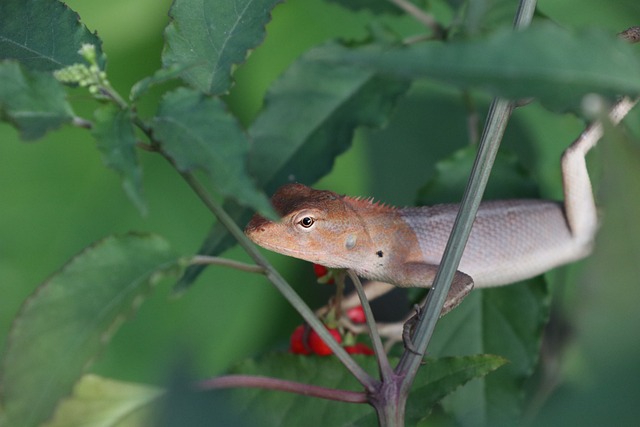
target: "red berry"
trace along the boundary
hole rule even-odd
[[[366,317],[362,306],[360,305],[355,307],[354,307],[347,310],[346,314],[349,319],[354,323],[359,324],[365,323],[366,321]]]
[[[313,263],[314,272],[320,284],[334,284],[333,276],[330,270],[326,267],[322,265]]]
[[[308,342],[309,346],[314,353],[318,355],[323,356],[331,355],[333,352],[329,347],[315,331],[311,330],[309,335]],[[342,338],[339,331],[336,329],[331,329],[327,328],[333,337],[338,343],[342,343]]]
[[[347,353],[352,354],[375,355],[374,351],[365,344],[363,343],[356,343],[355,345],[349,346],[345,346],[345,349]]]
[[[328,274],[328,268],[322,265],[313,263],[313,266],[315,275],[318,277],[322,277]]]
[[[306,355],[311,354],[309,347],[305,342],[305,325],[300,325],[295,329],[291,335],[290,340],[290,352],[296,354],[301,354]]]

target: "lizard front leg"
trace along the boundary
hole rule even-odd
[[[413,287],[430,288],[432,285],[439,267],[438,265],[415,262],[408,262],[400,265],[393,269],[394,285],[401,287]],[[473,279],[468,275],[460,271],[456,271],[444,306],[441,315],[445,314],[457,306],[474,287]]]

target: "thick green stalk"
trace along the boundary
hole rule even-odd
[[[402,395],[408,394],[429,342],[443,306],[456,270],[459,264],[479,206],[505,129],[513,107],[512,102],[497,98],[492,103],[485,125],[478,152],[464,196],[451,234],[448,241],[439,270],[434,281],[434,285],[423,307],[422,316],[415,330],[413,341],[414,346],[419,354],[415,354],[406,350],[396,368],[397,373],[403,374],[400,389]],[[536,0],[521,0],[514,22],[514,27],[518,29],[526,27],[531,21],[536,4]]]

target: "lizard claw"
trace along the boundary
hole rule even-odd
[[[403,326],[403,331],[402,336],[405,349],[417,355],[422,356],[422,354],[417,350],[412,341],[411,336],[413,329],[416,324],[420,319],[422,312],[422,310],[419,305],[415,304],[414,309],[416,313],[410,318],[407,320]]]

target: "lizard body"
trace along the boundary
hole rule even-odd
[[[307,187],[301,184],[290,184],[282,187],[272,196],[272,203],[282,217],[281,222],[272,222],[256,215],[246,228],[246,233],[256,243],[270,250],[333,268],[350,268],[362,277],[386,282],[403,287],[411,286],[428,287],[433,279],[434,266],[439,264],[459,206],[452,204],[405,208],[398,208]],[[537,275],[556,266],[586,256],[590,247],[572,238],[567,226],[561,205],[554,202],[535,200],[486,201],[481,204],[459,268],[461,272],[472,277],[476,287],[503,285]],[[311,222],[307,228],[302,222],[306,220]]]
[[[387,282],[397,286],[431,287],[459,207],[453,204],[405,208],[397,208],[363,199],[344,196],[330,191],[316,190],[300,184],[289,184],[280,188],[272,197],[272,203],[282,218],[278,221],[270,221],[256,214],[245,228],[246,235],[257,244],[270,250],[330,267],[353,269],[360,277]],[[503,285],[530,278],[553,268],[582,258],[589,254],[598,225],[597,214],[584,156],[597,142],[602,134],[602,126],[597,123],[588,128],[564,153],[561,164],[565,199],[563,203],[541,200],[508,200],[483,202],[480,206],[449,296],[463,296],[473,287],[487,287]],[[625,98],[616,105],[609,116],[617,124],[636,103]]]

